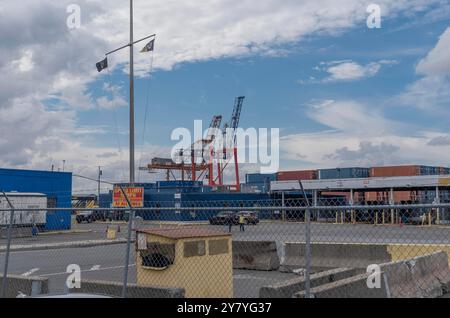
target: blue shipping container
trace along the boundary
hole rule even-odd
[[[322,169],[318,170],[318,178],[323,180],[328,179],[340,179],[363,178],[368,178],[370,173],[370,169],[368,168],[353,167],[349,168],[344,168],[326,169]]]
[[[276,181],[277,177],[277,175],[276,173],[272,174],[262,174],[256,173],[254,174],[246,174],[246,182],[247,184],[252,183],[265,183],[273,181]]]

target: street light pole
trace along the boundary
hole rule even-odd
[[[130,125],[129,129],[130,129],[129,137],[130,139],[129,143],[130,143],[129,147],[130,155],[129,153],[130,159],[130,184],[134,184],[135,180],[135,158],[134,153],[135,141],[134,110],[134,54],[133,47],[134,49],[133,42],[133,0],[130,0]]]

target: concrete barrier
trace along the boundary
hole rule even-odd
[[[313,243],[311,246],[311,265],[314,270],[324,270],[336,268],[356,268],[365,269],[370,265],[383,263],[391,261],[391,256],[388,252],[386,244],[358,244],[336,243]],[[305,243],[287,243],[283,243],[285,258],[280,270],[285,272],[289,272],[298,268],[304,268],[306,263],[305,258]]]
[[[185,290],[181,288],[164,287],[154,286],[144,286],[133,284],[128,284],[127,291],[127,297],[134,298],[185,298]],[[105,295],[115,297],[121,297],[123,284],[119,282],[96,281],[92,280],[81,280],[81,289],[71,289],[70,293],[83,293],[101,295]]]
[[[233,241],[232,250],[233,248],[233,269],[243,269],[254,270],[269,271],[278,270],[280,265],[279,255],[278,257],[276,242],[272,241]]]
[[[405,261],[398,261],[396,262],[392,262],[380,264],[380,270],[385,273],[386,280],[389,287],[392,298],[421,298],[421,293],[413,279],[411,271],[409,267]]]
[[[448,263],[450,267],[450,245],[446,244],[388,244],[388,253],[392,255],[392,261],[397,261],[410,259],[415,257],[427,255],[442,251],[447,253],[448,257]]]
[[[367,283],[369,276],[368,274],[362,274],[327,284],[312,288],[311,293],[311,298],[390,298],[389,286],[385,282],[384,273],[382,273],[381,282],[381,288],[374,288],[372,289],[368,288]],[[300,292],[295,294],[294,298],[306,298],[305,291]]]
[[[303,277],[298,277],[266,286],[264,286],[260,289],[259,296],[261,298],[291,298],[297,293],[305,289],[305,277],[301,276]],[[360,270],[356,269],[344,268],[339,268],[311,275],[310,279],[311,283],[311,287],[315,287],[351,277],[356,275],[360,273]]]
[[[448,264],[448,255],[444,252],[438,252],[406,260],[388,263],[384,264],[380,264],[381,271],[385,272],[390,289],[393,298],[436,298],[442,296],[450,291],[450,270]]]
[[[448,264],[448,255],[444,252],[439,252],[415,258],[406,262],[411,270],[413,281],[416,283],[424,298],[434,298],[443,296],[443,294],[448,292],[450,285],[450,270]]]
[[[27,296],[36,296],[48,293],[48,287],[49,285],[48,278],[32,277],[31,276],[27,277],[15,275],[7,275],[7,289],[5,295],[6,298],[15,298],[20,295],[23,294]],[[3,275],[0,275],[0,286],[2,286],[3,280]]]

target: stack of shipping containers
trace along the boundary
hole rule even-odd
[[[415,165],[410,165],[406,166],[398,166],[376,167],[372,167],[370,170],[370,177],[391,177],[414,176],[434,175],[447,174],[450,172],[450,168]],[[413,202],[422,203],[432,202],[435,197],[435,191],[396,191],[394,194],[394,203],[411,203]],[[389,192],[367,192],[365,200],[368,201],[375,201],[389,203]],[[447,192],[444,196],[449,196]]]
[[[252,174],[247,174],[246,177],[246,183],[242,185],[242,192],[253,193],[268,193],[270,190],[270,183],[277,180],[277,174],[268,174],[254,173]]]

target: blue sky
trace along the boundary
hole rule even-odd
[[[171,131],[178,126],[192,129],[194,119],[202,119],[206,126],[214,114],[221,114],[229,120],[235,96],[247,96],[240,125],[245,128],[254,127],[280,128],[283,135],[317,132],[330,128],[308,117],[308,105],[318,100],[354,100],[369,104],[383,112],[387,118],[431,129],[445,130],[449,128],[448,119],[426,110],[414,110],[409,106],[401,107],[388,99],[400,94],[412,83],[421,77],[416,74],[415,66],[436,45],[438,38],[449,26],[450,19],[424,25],[417,24],[409,25],[410,18],[385,21],[381,29],[358,28],[337,36],[310,36],[303,45],[295,44],[278,47],[287,51],[280,56],[258,56],[227,58],[203,62],[183,63],[169,71],[154,69],[152,78],[138,78],[136,82],[137,139],[138,147],[142,144],[143,123],[146,107],[148,116],[145,134],[145,143],[170,147],[175,144],[170,138]],[[85,125],[110,127],[112,134],[97,134],[94,140],[116,148],[118,137],[122,146],[127,144],[128,107],[124,106],[114,110],[93,110],[79,113],[79,122]],[[325,73],[314,68],[324,62],[349,60],[364,65],[375,61],[392,60],[394,64],[382,68],[375,76],[354,80],[325,82],[317,82],[327,77]],[[121,94],[128,99],[128,75],[117,69],[111,76],[104,74],[91,87],[93,95],[101,96],[103,82],[122,86]],[[116,132],[114,115],[118,120],[120,135]],[[315,77],[318,81],[311,81],[310,77]],[[288,161],[289,166],[296,164]]]
[[[135,23],[136,37],[157,33],[152,76],[148,78],[152,54],[139,54],[136,47],[136,129],[137,159],[142,165],[153,156],[167,156],[175,142],[170,140],[170,133],[177,127],[193,128],[193,121],[201,118],[206,126],[216,113],[230,119],[234,97],[246,95],[241,122],[241,128],[280,128],[281,170],[349,166],[408,164],[450,165],[449,105],[450,101],[450,59],[447,53],[450,46],[450,2],[445,0],[378,1],[382,9],[382,29],[368,29],[366,25],[368,1],[348,0],[341,2],[326,0],[285,1],[263,0],[256,8],[253,0],[201,1],[192,0],[167,2],[155,0],[135,0]],[[123,181],[127,179],[128,123],[128,96],[127,51],[111,56],[109,72],[97,74],[95,64],[106,52],[127,42],[128,33],[127,4],[119,0],[111,0],[105,7],[100,0],[80,0],[81,28],[69,29],[66,25],[68,0],[26,0],[22,3],[6,0],[0,5],[0,34],[5,40],[0,45],[0,69],[9,80],[0,84],[1,134],[6,137],[0,141],[0,164],[5,167],[48,169],[53,164],[58,168],[65,159],[67,168],[77,173],[94,176],[98,165],[104,166],[105,178]],[[148,114],[144,147],[142,143],[144,113],[147,106]],[[242,173],[258,170],[258,165],[242,166]],[[20,19],[12,19],[18,14],[25,15]],[[153,175],[141,178],[161,178]]]

